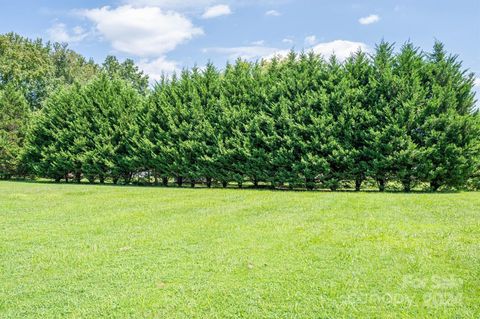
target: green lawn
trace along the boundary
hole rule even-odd
[[[0,182],[0,318],[96,318],[100,317],[201,318],[480,318],[480,193],[433,194],[294,192],[244,190],[154,188]]]

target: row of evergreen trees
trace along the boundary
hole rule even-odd
[[[407,191],[419,183],[428,183],[433,191],[443,187],[462,188],[478,171],[480,126],[478,112],[474,112],[473,75],[466,74],[457,58],[446,53],[441,43],[436,43],[432,53],[427,55],[408,43],[395,53],[392,45],[382,42],[371,56],[360,51],[342,63],[333,57],[327,61],[317,55],[291,52],[287,57],[254,63],[238,60],[220,72],[210,63],[203,69],[194,68],[162,80],[150,92],[133,80],[112,72],[102,71],[90,83],[64,86],[47,99],[43,107],[31,120],[17,169],[20,173],[51,178],[57,181],[72,178],[79,182],[84,178],[92,182],[110,179],[115,183],[129,183],[139,175],[147,181],[166,184],[173,178],[178,185],[202,183],[207,185],[250,182],[255,185],[266,184],[276,187],[328,188],[335,190],[349,182],[358,191],[366,179],[375,181],[382,192],[389,181],[397,181]]]

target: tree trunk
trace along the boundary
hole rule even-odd
[[[255,188],[259,188],[258,187],[259,182],[257,178],[254,177],[253,179],[253,183]]]
[[[75,177],[76,184],[77,183],[81,183],[81,174],[80,172],[76,172]]]
[[[163,177],[162,180],[162,185],[165,187],[169,186],[168,185],[168,177]],[[157,180],[157,185],[158,183],[158,178]]]
[[[305,178],[305,186],[307,190],[313,190],[315,187],[315,180],[311,178]]]
[[[357,192],[361,190],[361,186],[363,181],[364,180],[358,177],[355,180],[355,191],[357,191]]]
[[[380,192],[384,192],[385,190],[385,186],[386,182],[384,178],[380,178],[382,179],[377,179],[378,187]]]
[[[206,184],[207,188],[211,188],[212,184],[212,178],[210,177],[206,177]]]
[[[193,188],[195,187],[195,180],[193,179],[191,179],[190,183],[190,187]]]
[[[105,177],[102,175],[100,175],[99,178],[100,184],[104,184],[105,182]]]
[[[411,190],[411,180],[410,178],[406,178],[402,180],[403,187],[405,192],[410,192]]]
[[[243,182],[239,181],[238,184],[238,188],[242,188],[243,186]]]
[[[116,176],[114,177],[113,178],[113,184],[115,185],[119,184],[118,183],[119,178]]]
[[[441,186],[438,180],[436,179],[435,179],[430,182],[430,187],[431,191],[437,192],[440,187]]]
[[[55,177],[55,181],[56,183],[60,183],[61,179],[61,177]]]
[[[176,181],[178,186],[181,187],[182,187],[183,183],[183,177],[179,176],[177,177],[177,181]]]
[[[228,184],[228,182],[226,181],[222,181],[222,184],[223,188],[227,188]]]
[[[154,174],[154,185],[156,185],[157,186],[159,182],[157,173],[155,171]]]

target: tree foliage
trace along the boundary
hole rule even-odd
[[[15,89],[14,85],[10,83],[0,90],[0,178],[7,179],[16,174],[21,176],[22,172],[19,166],[20,156],[28,123],[29,115],[28,105],[22,93]]]
[[[334,57],[326,59],[313,53],[290,53],[286,56],[254,62],[239,59],[220,70],[210,63],[203,68],[194,68],[163,78],[150,89],[147,78],[130,59],[122,62],[110,55],[101,67],[84,59],[63,45],[31,41],[11,34],[0,37],[0,60],[9,62],[0,64],[0,171],[2,178],[25,173],[55,179],[123,182],[139,181],[168,184],[172,180],[180,186],[186,183],[193,187],[201,183],[209,187],[216,183],[225,187],[229,184],[312,189],[323,188],[334,190],[344,187],[360,190],[365,183],[376,183],[381,192],[393,184],[407,192],[420,185],[435,190],[442,188],[461,188],[472,182],[479,170],[479,114],[474,108],[473,75],[464,70],[457,57],[448,54],[438,41],[431,52],[426,54],[409,42],[397,50],[389,43],[381,42],[373,53],[357,52],[343,62]]]

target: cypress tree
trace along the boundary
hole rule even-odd
[[[228,129],[224,131],[222,146],[222,162],[228,175],[225,179],[228,181],[235,181],[241,188],[246,178],[246,164],[249,157],[248,137],[247,132],[252,115],[251,111],[256,102],[254,97],[250,95],[256,84],[253,80],[252,73],[252,63],[238,59],[234,65],[227,65],[222,85],[223,91],[223,108],[228,111],[222,115],[222,122]]]
[[[171,155],[173,144],[170,128],[173,124],[172,114],[173,88],[176,84],[176,75],[170,80],[164,77],[155,86],[152,93],[148,99],[146,113],[146,128],[144,132],[145,139],[144,144],[144,155],[148,167],[153,170],[154,179],[157,184],[158,180],[161,176],[163,186],[168,186],[168,180],[170,176],[174,176],[174,172],[170,164],[173,159]]]
[[[392,102],[394,122],[392,125],[395,129],[395,135],[391,135],[391,139],[394,144],[392,159],[392,172],[402,184],[405,191],[410,191],[413,185],[421,179],[420,171],[422,148],[417,134],[419,127],[418,113],[419,115],[425,106],[425,89],[424,91],[421,75],[425,64],[422,56],[418,51],[411,43],[407,43],[401,49],[400,53],[396,55],[394,71],[396,93],[395,100]]]
[[[369,87],[369,82],[372,75],[372,69],[371,62],[366,54],[362,52],[358,52],[345,62],[345,67],[348,84],[346,102],[343,109],[344,126],[341,131],[344,136],[344,147],[347,152],[347,162],[345,174],[347,178],[354,181],[356,191],[360,190],[363,183],[371,170],[371,152],[368,147],[372,144],[372,130],[375,120],[371,106],[372,99]]]
[[[345,116],[344,108],[348,105],[349,85],[348,79],[344,68],[334,54],[330,59],[327,65],[327,70],[328,78],[323,82],[328,98],[327,116],[334,123],[332,127],[331,136],[325,145],[326,151],[326,157],[329,167],[328,171],[323,178],[323,184],[333,191],[339,188],[342,181],[347,179],[349,153],[347,147],[347,136],[349,128],[346,125],[347,118]]]
[[[369,89],[371,92],[371,106],[375,120],[372,130],[372,136],[371,143],[368,147],[369,155],[372,160],[369,175],[377,182],[380,192],[385,190],[388,179],[392,177],[393,150],[395,146],[395,142],[392,138],[396,133],[394,114],[394,104],[396,93],[393,70],[394,59],[393,50],[393,45],[382,41],[377,47],[373,59],[373,71],[369,83]]]
[[[79,92],[80,86],[72,86],[60,90],[48,99],[44,107],[36,117],[27,136],[26,143],[25,153],[22,160],[31,172],[39,176],[48,177],[53,179],[58,183],[63,177],[68,181],[68,175],[78,169],[78,165],[81,161],[81,154],[75,153],[82,150],[81,139],[82,141],[82,131],[79,132],[75,130],[76,126],[71,125],[79,115],[80,110],[78,107]]]
[[[198,136],[199,144],[198,175],[204,178],[207,187],[211,187],[213,179],[222,176],[217,176],[218,165],[215,163],[219,153],[219,141],[221,128],[219,127],[220,119],[219,119],[221,110],[220,106],[221,88],[221,81],[219,72],[212,63],[208,63],[205,68],[197,79],[197,89],[201,105],[201,118],[199,119]]]
[[[469,176],[473,173],[475,158],[478,158],[478,128],[473,110],[475,101],[473,90],[473,75],[467,73],[462,67],[456,56],[447,55],[441,42],[436,42],[432,52],[428,57],[428,63],[426,79],[427,93],[427,104],[422,115],[422,123],[421,130],[425,151],[422,160],[425,164],[424,177],[430,184],[431,190],[436,190],[442,186],[457,187],[464,185]]]

